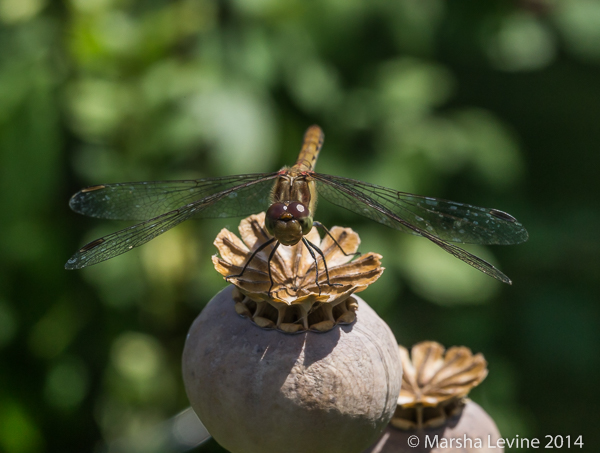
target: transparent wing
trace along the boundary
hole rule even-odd
[[[499,210],[479,207],[450,201],[410,194],[351,179],[314,173],[312,176],[318,181],[317,186],[318,193],[331,202],[390,227],[421,236],[424,231],[443,240],[459,243],[466,243],[507,245],[520,243],[528,240],[528,234],[524,227],[513,217]],[[384,208],[374,210],[375,205]],[[364,203],[357,204],[356,199]]]
[[[313,173],[312,177],[317,181],[317,190],[319,194],[332,203],[369,218],[387,226],[409,233],[425,237],[449,253],[481,271],[499,280],[511,284],[510,279],[492,265],[472,254],[446,241],[485,244],[514,244],[526,241],[528,237],[526,230],[510,215],[498,210],[482,208],[434,198],[418,196],[355,180],[333,176]]]
[[[273,177],[263,177],[238,185],[187,204],[179,208],[103,237],[93,241],[84,246],[69,259],[65,265],[65,269],[79,269],[112,258],[142,245],[187,219],[194,217],[221,217],[240,216],[258,212],[268,207],[269,199],[272,183]]]
[[[262,180],[270,180],[276,178],[277,172],[267,174],[251,174],[193,180],[138,182],[99,185],[86,188],[75,194],[70,201],[70,207],[76,212],[93,217],[118,220],[147,220],[218,193],[228,191],[230,196],[220,200],[215,209],[205,209],[197,212],[192,216],[213,217],[230,217],[246,215],[257,212],[257,208],[263,209],[269,197],[270,187],[263,187],[263,192],[246,194],[244,201],[234,192],[230,192],[232,188],[241,187]],[[253,185],[255,191],[257,187]]]

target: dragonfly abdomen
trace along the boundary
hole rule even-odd
[[[297,160],[293,168],[299,171],[310,171],[314,170],[315,164],[324,141],[324,134],[321,128],[316,125],[311,125],[305,133],[302,147]]]

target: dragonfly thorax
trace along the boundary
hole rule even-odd
[[[317,199],[315,182],[307,172],[300,171],[295,167],[290,168],[284,167],[280,172],[279,176],[274,184],[271,196],[271,203],[289,203],[296,201],[301,203],[308,208],[311,216],[315,213]]]
[[[272,204],[267,211],[265,218],[265,225],[269,233],[275,237],[281,244],[288,246],[295,245],[301,240],[303,236],[309,233],[313,225],[313,220],[307,207],[302,203],[295,201],[290,202],[277,202]]]

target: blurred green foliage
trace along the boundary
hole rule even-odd
[[[495,418],[504,436],[582,435],[586,446],[600,445],[595,404],[599,403],[600,279],[598,228],[600,113],[600,1],[592,0],[443,1],[269,0],[0,0],[0,365],[0,452],[103,451],[105,445],[151,428],[187,406],[180,374],[180,357],[188,326],[206,303],[225,283],[211,267],[212,240],[223,225],[235,230],[239,220],[188,222],[135,251],[77,273],[63,270],[64,261],[81,245],[124,225],[82,218],[68,210],[68,197],[83,186],[108,182],[194,178],[272,170],[294,162],[306,126],[318,122],[328,138],[316,169],[407,191],[502,209],[517,216],[530,231],[530,242],[516,247],[472,248],[477,254],[498,264],[516,283],[510,288],[472,269],[423,240],[402,235],[321,202],[316,217],[327,225],[350,225],[362,235],[362,250],[384,253],[385,274],[365,295],[406,346],[428,338],[449,345],[466,345],[487,357],[491,374],[472,396]],[[141,443],[127,451],[150,451],[152,446]],[[221,451],[213,441],[197,451]]]

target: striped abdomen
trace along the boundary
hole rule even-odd
[[[311,171],[313,170],[324,140],[324,134],[320,127],[316,125],[312,125],[306,130],[304,137],[303,144],[296,163],[293,168],[299,171]]]

